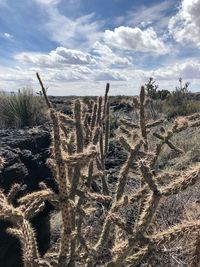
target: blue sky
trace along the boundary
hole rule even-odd
[[[38,71],[49,88],[49,93],[56,95],[98,95],[103,93],[106,82],[111,82],[111,94],[137,94],[139,86],[147,81],[149,77],[154,77],[161,88],[172,90],[177,86],[179,77],[191,82],[190,89],[194,91],[200,91],[200,0],[172,0],[156,1],[144,0],[138,1],[132,0],[7,0],[0,0],[0,90],[14,91],[22,87],[31,87],[38,91],[38,85],[34,72]]]

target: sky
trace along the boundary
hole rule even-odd
[[[20,88],[29,87],[39,92],[39,87],[35,73],[38,71],[44,83],[48,88],[48,93],[52,95],[102,95],[108,81],[111,85],[111,95],[134,95],[138,93],[141,85],[146,83],[150,76],[154,78],[160,89],[174,90],[178,84],[178,80],[181,76],[185,82],[190,82],[190,90],[195,92],[200,90],[200,0],[167,0],[161,1],[153,0],[21,0],[0,0],[0,90],[9,91],[16,91]]]

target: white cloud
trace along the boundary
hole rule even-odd
[[[13,40],[14,36],[9,33],[5,32],[4,34],[3,32],[3,37],[8,40]]]
[[[95,80],[98,81],[126,81],[127,79],[127,77],[123,74],[118,71],[109,69],[104,69],[106,70],[96,70],[95,74],[94,72],[95,78]]]
[[[52,82],[62,83],[65,82],[72,82],[81,81],[83,82],[87,80],[91,80],[91,76],[93,72],[88,67],[84,66],[72,66],[72,67],[62,70],[56,70],[50,73],[48,80]]]
[[[97,41],[93,46],[92,52],[98,55],[96,57],[99,63],[101,62],[102,64],[106,65],[110,66],[108,65],[114,64],[118,66],[122,66],[131,65],[131,63],[130,59],[124,56],[119,56],[112,51],[108,46]]]
[[[118,17],[116,17],[114,21],[117,26],[121,25],[134,27],[138,27],[142,26],[143,28],[149,26],[150,24],[153,25],[156,30],[165,30],[168,24],[169,18],[168,10],[173,6],[173,1],[169,0],[164,0],[166,1],[161,1],[157,3],[153,4],[141,5],[143,4],[137,5],[133,5],[133,8],[131,9],[123,15]]]
[[[184,62],[179,62],[172,65],[170,65],[166,67],[160,68],[154,71],[151,71],[149,74],[157,79],[164,80],[174,80],[172,79],[178,80],[179,77],[181,77],[190,81],[190,80],[195,79],[199,79],[200,75],[200,62],[196,61],[198,60],[191,59]]]
[[[149,29],[143,30],[137,27],[135,28],[121,26],[119,27],[114,29],[114,31],[106,30],[104,36],[104,38],[105,42],[112,46],[117,47],[121,49],[126,50],[142,52],[147,52],[159,54],[164,54],[168,52],[168,50],[164,43],[158,37],[156,33],[152,27],[147,28]]]
[[[200,11],[200,0],[183,0],[179,9],[178,13],[170,19],[168,27],[169,29],[170,34],[172,34],[174,38],[177,42],[181,42],[184,44],[185,41],[190,41],[194,42],[200,49],[200,15],[199,17]]]
[[[96,61],[87,53],[82,52],[77,50],[68,49],[63,47],[57,47],[56,50],[52,50],[49,54],[34,53],[28,52],[21,53],[16,55],[15,57],[18,61],[31,64],[34,66],[44,67],[49,68],[62,68],[63,66],[70,65],[79,65],[92,64],[96,64]]]
[[[59,0],[33,0],[36,2],[40,4],[47,5],[56,5],[61,1]]]
[[[48,13],[46,25],[45,23],[44,28],[48,33],[51,40],[58,42],[63,46],[65,46],[70,48],[79,47],[81,42],[81,47],[87,49],[92,46],[92,44],[96,41],[101,37],[102,33],[100,29],[103,23],[102,21],[94,21],[94,13],[89,14],[87,15],[81,16],[75,19],[71,19],[67,17],[60,13],[58,9],[55,7],[52,8],[50,7],[46,9],[47,15]]]

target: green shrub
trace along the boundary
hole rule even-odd
[[[43,103],[41,96],[35,96],[32,89],[25,88],[20,90],[15,94],[9,95],[4,92],[0,92],[0,128],[19,128],[28,126],[29,127],[42,123],[45,119],[45,111],[46,109]]]
[[[163,112],[166,113],[168,118],[172,118],[178,116],[184,116],[189,115],[193,113],[198,112],[200,111],[200,101],[197,101],[189,99],[189,96],[190,92],[188,88],[190,83],[188,82],[186,82],[183,86],[182,79],[183,78],[179,78],[179,86],[173,91],[171,93],[168,97],[166,102],[165,103],[163,108]]]
[[[166,102],[163,108],[163,112],[166,113],[168,118],[173,118],[177,116],[185,116],[189,115],[193,113],[200,112],[200,101],[189,100],[185,100],[181,105],[177,104],[178,105],[173,104],[175,105],[170,104],[172,103]]]

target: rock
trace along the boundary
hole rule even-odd
[[[29,192],[37,190],[39,182],[43,181],[51,187],[55,188],[54,180],[50,171],[46,164],[46,160],[49,156],[50,136],[50,132],[48,128],[42,127],[36,127],[31,129],[15,130],[0,130],[0,155],[6,160],[4,167],[0,171],[0,187],[7,193],[13,183],[20,183],[22,188],[22,189],[19,195],[23,195]],[[0,220],[0,261],[4,267],[19,267],[23,266],[21,259],[21,253],[19,241],[15,238],[7,234],[6,230],[9,225],[9,223]],[[50,240],[50,222],[49,215],[52,208],[48,202],[44,210],[44,211],[31,221],[37,234],[36,235],[38,240],[40,253],[44,254],[49,246]]]
[[[10,165],[3,170],[3,174],[0,175],[1,181],[0,186],[7,191],[9,190],[12,184],[17,183],[24,183],[24,181],[28,176],[28,171],[26,167],[23,163],[15,163],[11,165]]]
[[[113,142],[115,143],[110,142],[109,147],[109,149],[105,164],[107,170],[113,169],[116,168],[120,168],[122,164],[126,161],[127,157],[127,153],[118,142]]]

